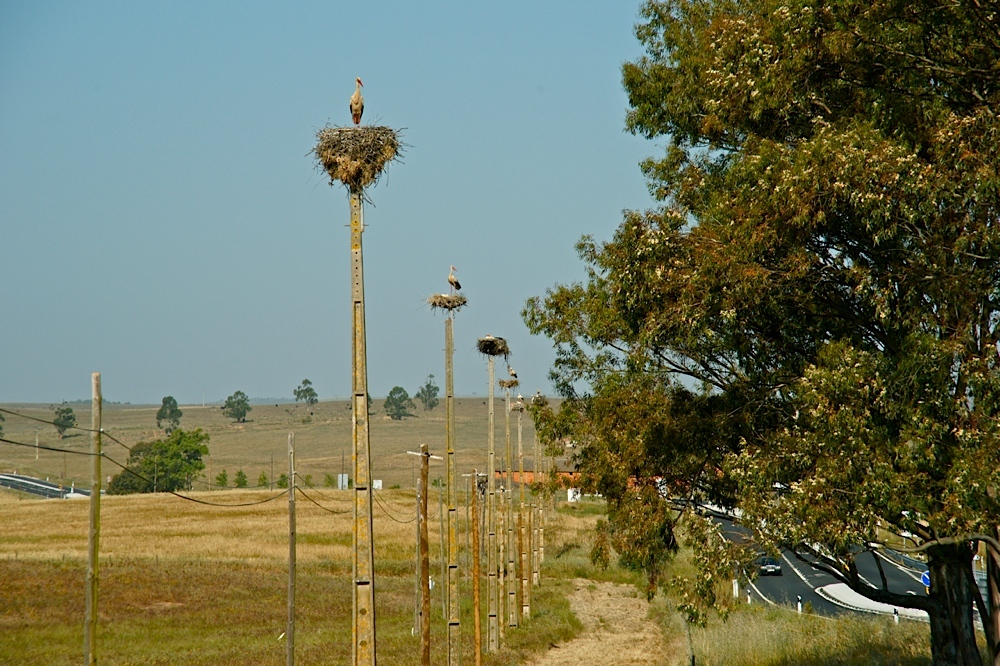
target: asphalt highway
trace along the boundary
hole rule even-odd
[[[89,490],[67,488],[45,480],[27,476],[14,474],[0,474],[0,486],[5,487],[45,498],[62,498],[72,494],[77,495],[89,496]]]
[[[875,612],[892,613],[891,609],[863,600],[854,599],[833,576],[810,565],[817,560],[807,556],[801,558],[786,550],[781,553],[779,561],[782,566],[782,576],[759,576],[753,582],[741,581],[740,595],[744,599],[749,598],[751,603],[766,603],[796,609],[799,599],[804,605],[809,604],[814,613],[831,616],[854,612]],[[920,580],[920,572],[880,557],[881,566],[890,592],[909,595],[925,595],[926,591]],[[873,553],[864,553],[858,556],[857,565],[862,579],[881,589],[881,574]],[[749,531],[729,519],[718,518],[724,535],[735,541],[745,541],[749,539]],[[900,609],[901,615],[910,614]]]

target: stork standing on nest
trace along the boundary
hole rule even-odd
[[[356,89],[350,99],[350,110],[353,123],[359,127],[364,108],[364,100],[361,94],[361,87],[363,87],[363,83],[360,78],[356,78]]]
[[[515,370],[509,365],[508,364],[507,369],[509,374],[512,379],[517,380],[518,376]]]
[[[451,295],[455,295],[457,291],[461,290],[461,285],[459,281],[454,274],[457,269],[451,264],[449,274],[447,279],[449,284],[451,288]]]

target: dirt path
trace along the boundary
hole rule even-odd
[[[648,604],[631,586],[580,579],[574,579],[576,590],[569,596],[571,609],[584,625],[584,631],[575,639],[552,647],[543,655],[531,662],[529,666],[578,666],[582,664],[601,664],[607,666],[642,665],[657,665],[671,662],[659,627],[647,618]]]

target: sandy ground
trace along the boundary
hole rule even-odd
[[[570,598],[571,609],[585,626],[583,632],[574,640],[553,646],[543,655],[529,664],[533,666],[578,666],[582,664],[600,664],[608,666],[641,665],[659,665],[673,662],[659,628],[647,618],[648,602],[632,586],[577,579],[573,582],[576,588]]]

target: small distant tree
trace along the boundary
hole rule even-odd
[[[257,480],[257,487],[266,487],[269,485],[269,481],[268,477],[266,473],[262,471],[259,476]]]
[[[63,438],[66,431],[76,425],[77,419],[72,408],[63,403],[63,405],[55,410],[55,415],[53,419],[53,423],[57,430],[59,439]]]
[[[424,411],[432,411],[439,403],[437,396],[439,392],[439,388],[434,381],[434,375],[430,374],[414,396],[423,404]]]
[[[394,386],[384,402],[384,409],[387,415],[394,420],[401,420],[405,417],[415,416],[409,410],[413,410],[415,406],[405,389],[399,386]]]
[[[1,413],[0,416],[0,436],[4,435],[3,434],[3,428],[2,424],[5,420],[5,419]]]
[[[223,414],[228,417],[233,419],[237,422],[245,422],[247,413],[253,409],[250,405],[248,396],[243,391],[236,391],[233,395],[229,396],[223,406]]]
[[[326,473],[324,477],[324,481],[323,483],[324,487],[329,488],[334,488],[337,484],[337,480],[332,474]]]
[[[156,415],[157,427],[165,430],[168,435],[180,425],[180,420],[182,416],[182,412],[178,407],[177,401],[171,396],[165,396],[162,400],[162,404]]]
[[[226,470],[222,470],[215,478],[216,485],[220,487],[228,487],[228,475]]]
[[[242,468],[236,472],[234,481],[236,488],[246,488],[248,485],[248,479]]]
[[[310,474],[306,474],[303,478],[303,483],[306,487],[311,488],[313,487],[313,482],[312,475]]]
[[[289,487],[289,483],[288,476],[283,472],[279,477],[276,483],[278,487],[284,489]]]
[[[294,390],[294,394],[296,402],[302,401],[310,406],[315,405],[318,401],[318,396],[315,390],[312,386],[312,382],[308,379],[303,379],[299,387]]]

